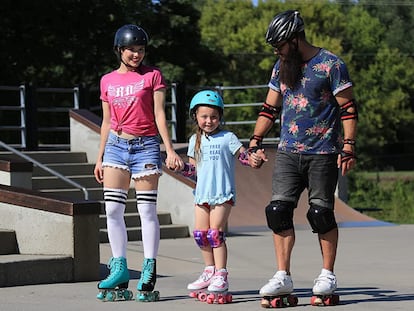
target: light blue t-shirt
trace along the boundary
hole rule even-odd
[[[201,204],[206,203],[210,205],[214,205],[221,204],[231,199],[235,202],[236,197],[235,176],[235,160],[234,156],[240,148],[242,144],[234,133],[223,130],[207,137],[202,134],[199,159],[195,154],[195,148],[196,134],[190,137],[187,155],[199,161],[196,164],[197,178],[197,182],[194,195],[196,204]]]

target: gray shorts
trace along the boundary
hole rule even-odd
[[[333,209],[334,207],[334,199],[338,176],[337,158],[338,154],[308,155],[279,151],[277,151],[272,182],[272,200],[276,200],[294,202],[296,207],[301,194],[306,187],[309,193],[309,204],[313,204]]]

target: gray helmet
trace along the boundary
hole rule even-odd
[[[291,39],[296,34],[300,32],[304,31],[304,23],[301,17],[299,12],[294,10],[289,10],[275,16],[269,25],[266,35],[266,42],[273,46],[282,41]]]
[[[115,35],[114,42],[114,49],[116,53],[119,48],[131,46],[136,45],[142,45],[146,46],[149,40],[148,36],[144,29],[138,26],[132,24],[128,24],[123,26],[118,29]]]

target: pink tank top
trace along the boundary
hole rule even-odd
[[[117,132],[121,131],[128,134],[136,136],[154,136],[158,135],[158,130],[155,122],[153,93],[156,91],[167,87],[161,72],[158,68],[142,65],[139,72],[134,72],[120,73],[113,71],[103,76],[100,83],[100,99],[105,102],[109,103],[111,115],[111,128]]]

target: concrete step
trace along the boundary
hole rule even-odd
[[[100,226],[101,230],[106,230],[106,221],[103,197],[102,185],[98,184],[93,175],[94,163],[88,163],[86,153],[81,152],[59,151],[32,151],[34,152],[23,152],[29,156],[86,188],[89,196],[89,200],[97,201],[101,202],[101,209]],[[69,184],[37,166],[33,166],[32,189],[50,195],[63,198],[69,198],[72,200],[85,200],[85,193],[80,189],[74,188]],[[126,224],[129,231],[128,235],[130,241],[141,239],[140,228],[141,224],[136,205],[135,193],[135,189],[130,189],[126,206],[125,215]],[[161,226],[166,227],[171,226],[170,230],[162,229],[161,238],[168,238],[189,237],[188,226],[174,225],[171,222],[171,217],[169,213],[158,211],[158,216]],[[8,152],[0,152],[0,156],[8,155],[9,158],[17,158]],[[107,241],[107,233],[103,231],[99,234],[104,237],[101,242]]]
[[[1,244],[0,251],[0,255],[18,254],[18,248],[16,235],[15,231],[11,230],[0,229],[0,246]]]
[[[13,255],[0,255],[0,287],[16,286],[40,284],[61,283],[68,282],[73,279],[72,258],[67,256],[51,255],[28,255],[17,254]]]
[[[87,163],[87,157],[86,153],[82,152],[58,151],[25,151],[24,154],[30,157],[43,164],[47,164],[51,163],[55,164],[60,163]],[[11,159],[21,159],[20,157],[9,152],[3,151],[5,152],[0,152],[0,156],[5,156]]]
[[[58,163],[56,164],[50,163],[46,165],[51,169],[60,173],[65,176],[70,176],[89,175],[93,176],[93,171],[96,164],[90,163]],[[33,166],[33,176],[37,177],[46,176],[50,176],[50,173],[40,168],[41,167]]]
[[[141,222],[140,218],[139,213],[135,212],[136,213],[125,213],[125,222],[127,227],[132,227],[141,226]],[[171,217],[170,213],[162,211],[157,211],[157,214],[160,225],[170,225],[172,224]],[[106,229],[106,218],[105,214],[101,214],[99,219],[100,229]]]
[[[189,231],[188,226],[184,225],[170,224],[172,225],[160,225],[160,239],[179,238],[185,238],[189,237]],[[128,241],[142,241],[142,234],[141,227],[127,227]],[[100,239],[101,243],[108,243],[108,237],[106,228],[105,229],[100,230]]]
[[[72,185],[57,177],[53,176],[43,176],[39,177],[32,177],[32,190],[49,189],[62,189],[67,188]],[[81,185],[86,188],[91,188],[95,187],[99,185],[95,179],[94,176],[88,175],[77,176],[71,175],[66,175],[66,177],[75,182]]]

